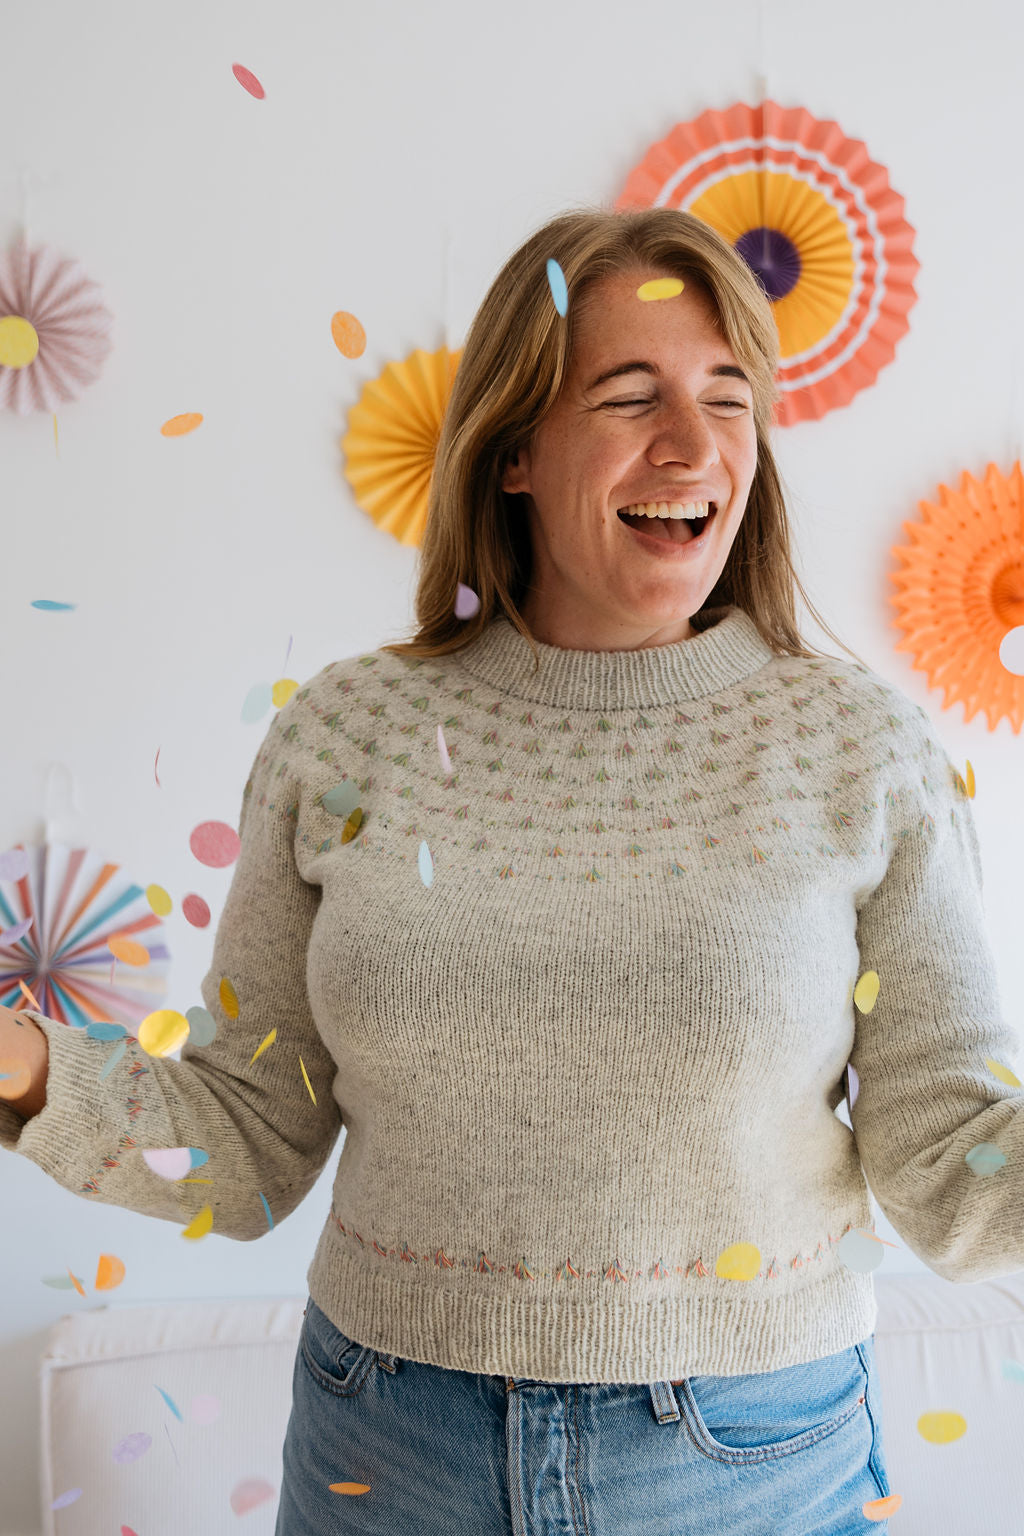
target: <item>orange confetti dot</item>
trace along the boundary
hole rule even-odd
[[[138,967],[147,965],[150,960],[150,953],[142,944],[121,935],[112,935],[107,942],[107,946],[116,958],[124,963]]]
[[[95,1290],[112,1289],[121,1284],[125,1275],[125,1265],[118,1257],[108,1254],[100,1254],[98,1262],[94,1286]]]
[[[81,1296],[85,1297],[86,1294],[81,1282],[68,1268],[67,1272],[75,1288]]]
[[[360,357],[366,348],[366,336],[364,328],[356,316],[346,311],[338,311],[331,318],[331,331],[334,342],[339,351],[348,358]]]
[[[359,1495],[371,1490],[369,1485],[352,1482],[341,1482],[329,1484],[329,1491],[338,1493]]]
[[[170,418],[164,422],[160,429],[162,435],[169,437],[184,435],[192,431],[200,425],[205,417],[200,413],[186,413]]]
[[[862,1512],[867,1519],[873,1521],[880,1521],[895,1513],[902,1506],[902,1496],[898,1494],[893,1494],[886,1497],[866,1502],[862,1507]]]
[[[18,1058],[0,1058],[0,1099],[18,1099],[28,1091],[31,1080],[31,1074],[27,1063]]]

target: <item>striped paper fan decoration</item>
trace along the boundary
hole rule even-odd
[[[24,416],[35,410],[54,411],[59,403],[73,400],[98,377],[113,346],[109,334],[114,315],[101,301],[99,285],[87,276],[77,261],[61,258],[51,247],[30,248],[22,237],[6,255],[0,254],[0,324],[7,321],[34,340],[17,365],[0,365],[0,407]]]
[[[151,909],[143,888],[119,873],[119,867],[83,849],[50,843],[18,846],[27,854],[28,871],[20,878],[0,884],[0,1003],[15,1010],[33,1007],[18,983],[22,981],[46,1017],[79,1028],[102,1022],[137,1025],[165,1000],[170,957],[161,920]],[[114,935],[133,939],[149,951],[149,963],[138,967],[116,959],[106,944]]]

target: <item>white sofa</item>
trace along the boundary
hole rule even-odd
[[[222,1536],[237,1529],[251,1536],[273,1536],[294,1357],[306,1297],[105,1306],[62,1317],[50,1330],[42,1364],[42,1536],[115,1536],[125,1527],[141,1536]],[[1024,1303],[1024,1276],[972,1285],[953,1285],[930,1274],[875,1276],[879,1307],[876,1340],[891,1486],[904,1503],[888,1524],[894,1536],[1018,1536],[1024,1531]],[[954,1410],[965,1417],[968,1431],[956,1442],[934,1445],[916,1430],[921,1413]],[[231,1491],[248,1479],[263,1479],[273,1493],[243,1513],[232,1508]],[[114,1449],[140,1432],[151,1436],[150,1448],[134,1459],[114,1460]],[[192,1414],[193,1399],[210,1393],[220,1399],[220,1417],[203,1423]],[[81,1495],[53,1511],[53,1502],[77,1489]],[[180,1422],[158,1390],[168,1393],[181,1415]],[[1004,1372],[1006,1360],[1018,1362],[1021,1370]]]

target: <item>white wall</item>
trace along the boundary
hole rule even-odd
[[[187,846],[192,826],[213,817],[235,824],[250,763],[268,722],[243,727],[238,712],[252,683],[285,675],[305,681],[329,661],[395,638],[410,620],[415,554],[378,530],[354,502],[343,477],[339,440],[363,383],[416,346],[458,345],[499,264],[539,222],[573,204],[611,202],[649,144],[707,107],[753,100],[758,73],[774,99],[834,120],[885,166],[916,231],[917,299],[894,362],[843,410],[777,433],[775,448],[789,493],[801,571],[821,612],[854,650],[929,712],[955,762],[974,764],[990,926],[1008,1017],[1020,1018],[1024,987],[1018,883],[1024,856],[1019,737],[949,709],[894,644],[890,548],[934,488],[995,461],[1005,473],[1021,453],[1019,75],[1024,16],[1010,0],[845,3],[567,0],[410,0],[181,3],[0,1],[0,241],[6,248],[27,218],[29,238],[79,258],[115,313],[114,350],[100,380],[58,411],[59,457],[50,414],[0,414],[0,567],[4,575],[0,848],[39,837],[47,815],[54,838],[99,850],[141,883],[205,891],[217,918],[232,872],[199,870]],[[336,1155],[302,1208],[258,1244],[182,1243],[178,1227],[73,1197],[22,1157],[0,1158],[0,1526],[7,1532],[37,1530],[35,1368],[46,1327],[64,1311],[100,1304],[40,1283],[69,1266],[86,1276],[101,1250],[125,1259],[124,1300],[299,1293],[329,1200]],[[192,930],[176,909],[165,925],[174,957],[168,1005],[192,1007],[210,960],[213,930]],[[363,358],[346,361],[331,343],[329,318],[338,308],[357,312],[370,338]],[[159,424],[182,411],[203,411],[204,425],[185,440],[164,440]],[[267,100],[256,102],[231,77],[236,60],[261,77]],[[922,1268],[904,1247],[885,1251],[887,1269]],[[31,609],[40,596],[76,602],[73,614]],[[811,643],[832,645],[808,619]]]

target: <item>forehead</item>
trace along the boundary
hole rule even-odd
[[[585,290],[574,307],[573,365],[576,369],[597,364],[625,346],[649,348],[666,352],[682,349],[691,355],[696,345],[714,355],[713,360],[735,361],[725,338],[712,297],[702,283],[685,278],[683,292],[668,299],[643,300],[636,295],[638,287],[649,280],[673,275],[657,269],[639,269],[598,279]]]

